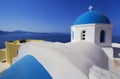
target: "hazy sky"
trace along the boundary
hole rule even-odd
[[[83,13],[88,11],[88,6],[91,5],[95,8],[93,8],[94,11],[98,11],[106,15],[110,20],[114,26],[114,30],[115,32],[120,30],[120,0],[0,0],[0,30],[10,31],[19,30],[37,32],[57,32],[68,33],[70,32],[70,28],[73,24],[74,22],[77,18],[79,16]]]

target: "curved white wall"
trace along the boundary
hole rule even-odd
[[[67,44],[59,43],[45,42],[37,43],[33,43],[32,42],[24,44],[20,47],[17,59],[18,60],[24,56],[27,55],[31,55],[35,57],[48,71],[54,79],[87,79],[89,71],[89,69],[92,65],[96,65],[103,68],[107,69],[108,65],[108,59],[106,55],[102,50],[102,49],[91,43],[87,42],[82,42],[66,43]]]

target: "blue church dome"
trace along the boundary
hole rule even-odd
[[[110,24],[110,22],[108,18],[104,15],[98,12],[94,11],[91,11],[87,12],[78,17],[79,18],[75,21],[74,25],[83,24],[89,24],[93,23],[100,24]]]

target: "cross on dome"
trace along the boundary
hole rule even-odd
[[[93,8],[93,7],[91,4],[88,8],[90,12]]]

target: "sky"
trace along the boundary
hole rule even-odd
[[[119,10],[120,4],[120,0],[0,0],[0,30],[7,31],[14,31],[18,30],[34,32],[48,32],[46,33],[55,32],[66,33],[70,33],[70,28],[74,23],[77,18],[82,14],[88,11],[89,4],[93,6],[93,11],[96,11],[101,12],[101,13],[106,15],[110,20],[114,27],[113,28],[113,33],[115,34],[119,34],[120,26],[120,8]]]

